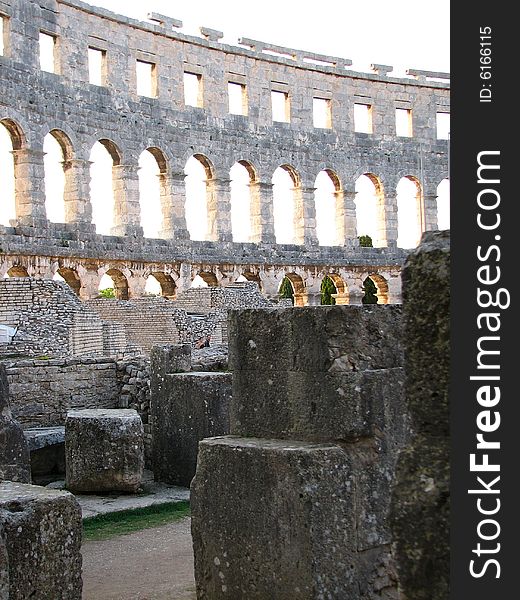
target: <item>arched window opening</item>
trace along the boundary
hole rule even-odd
[[[411,177],[402,177],[397,186],[398,235],[397,240],[397,246],[403,248],[414,248],[419,244],[423,229],[423,224],[422,197],[420,185],[418,181]]]
[[[385,278],[380,275],[372,274],[363,281],[364,295],[362,299],[362,304],[388,304],[388,284]]]
[[[247,163],[241,162],[237,162],[230,168],[231,208],[231,214],[232,234],[234,242],[249,242],[251,235],[251,192],[250,185],[254,178],[252,169]]]
[[[443,179],[437,187],[437,225],[439,230],[450,229],[450,188],[449,179]]]
[[[12,153],[15,148],[11,134],[8,128],[0,121],[0,225],[10,226],[10,220],[17,218],[16,217],[15,190],[15,174],[14,157]]]
[[[217,278],[215,274],[210,272],[199,272],[192,281],[191,288],[204,287],[218,287],[218,282]]]
[[[306,294],[305,285],[301,277],[295,273],[287,273],[281,282],[278,293],[280,298],[288,298],[292,300],[293,305],[298,306],[304,306],[306,302]]]
[[[321,305],[336,305],[336,300],[334,296],[338,294],[338,291],[334,282],[328,275],[322,281],[320,288],[321,298]]]
[[[162,227],[161,198],[161,187],[160,183],[161,169],[158,161],[155,155],[148,149],[140,154],[138,162],[139,166],[138,176],[139,180],[139,193],[141,224],[145,238],[158,238]]]
[[[358,238],[364,236],[370,236],[374,247],[380,239],[380,231],[384,226],[382,212],[382,189],[379,180],[374,176],[367,174],[359,176],[355,183],[356,229]]]
[[[65,158],[63,147],[51,131],[45,136],[43,145],[44,157],[45,189],[45,202],[46,214],[49,221],[56,223],[65,223],[65,205],[64,201],[65,179],[65,175],[63,165]]]
[[[74,292],[78,296],[80,295],[81,281],[78,274],[74,269],[62,267],[57,271],[53,277],[53,280],[63,282],[67,284]]]
[[[338,178],[330,171],[322,170],[316,178],[314,186],[316,188],[314,193],[316,213],[316,232],[320,246],[330,246],[337,245],[337,211],[336,194],[340,189]]]
[[[108,298],[115,298],[119,300],[128,300],[129,296],[128,286],[128,282],[125,276],[118,269],[111,269],[105,273],[101,279],[98,287],[101,297]]]
[[[146,281],[145,290],[145,295],[160,296],[171,299],[175,298],[176,291],[176,287],[173,279],[170,275],[163,272],[153,272],[148,277]]]
[[[6,272],[6,277],[29,277],[28,271],[27,271],[26,267],[19,265],[14,265]]]
[[[211,171],[209,165],[200,154],[189,157],[184,170],[186,175],[185,182],[185,190],[186,194],[185,211],[187,228],[192,240],[203,240],[207,239],[208,229],[208,201],[207,180],[211,178]]]
[[[273,189],[273,207],[274,227],[276,243],[281,244],[291,244],[295,243],[295,236],[296,204],[294,194],[294,190],[297,185],[296,175],[289,166],[277,167],[272,177]]]
[[[92,163],[90,169],[90,194],[92,210],[92,221],[95,225],[98,234],[110,235],[114,224],[114,209],[115,205],[113,181],[113,167],[119,164],[120,160],[114,145],[107,140],[102,140],[95,143],[91,151],[89,160]]]

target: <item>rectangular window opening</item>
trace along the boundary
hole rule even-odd
[[[313,123],[315,128],[326,128],[330,129],[332,126],[331,103],[330,99],[317,98],[313,98]]]
[[[285,92],[277,91],[272,90],[271,93],[272,117],[273,122],[290,122],[290,113],[289,94]]]
[[[7,37],[8,33],[8,18],[0,14],[0,56],[5,56],[7,52],[7,47],[8,41]]]
[[[203,107],[203,100],[202,77],[200,74],[185,72],[184,75],[184,102],[186,106]]]
[[[106,52],[89,46],[88,51],[89,83],[98,86],[104,86],[106,83]]]
[[[448,140],[450,137],[450,113],[442,112],[437,112],[436,117],[436,121],[437,139],[444,140]]]
[[[354,106],[354,128],[355,132],[364,133],[370,134],[373,133],[372,124],[372,106],[367,104],[355,103]]]
[[[152,97],[157,97],[157,87],[156,64],[140,60],[136,60],[137,91],[138,96]]]
[[[411,109],[396,108],[396,135],[403,137],[412,137],[412,113]]]
[[[247,115],[247,99],[246,86],[243,84],[232,82],[228,82],[229,113],[239,115]]]
[[[52,73],[56,73],[56,37],[40,31],[39,38],[40,60],[40,70]]]

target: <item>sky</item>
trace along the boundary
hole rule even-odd
[[[238,38],[244,37],[328,55],[352,59],[356,68],[367,71],[372,63],[391,65],[403,73],[406,68],[449,72],[449,44],[450,0],[431,2],[420,0],[331,0],[322,4],[305,0],[265,0],[248,4],[237,0],[216,1],[212,0],[200,0],[189,2],[173,2],[166,0],[149,0],[145,3],[122,0],[91,0],[89,4],[100,6],[117,13],[144,20],[148,12],[155,12],[181,20],[185,24],[181,32],[198,35],[200,25],[224,32],[223,42],[236,45]]]

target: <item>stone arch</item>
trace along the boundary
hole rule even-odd
[[[397,221],[398,227],[397,246],[404,248],[413,248],[417,246],[425,229],[425,219],[422,186],[418,178],[412,175],[406,175],[399,180],[396,188],[397,198]]]
[[[387,244],[387,240],[385,216],[385,197],[383,184],[381,178],[372,172],[367,171],[363,173],[356,179],[355,184],[356,195],[355,199],[356,211],[356,236],[369,235],[372,239],[373,247],[381,247]],[[372,189],[366,184],[367,179],[371,183]]]
[[[285,162],[275,169],[272,177],[273,191],[273,216],[275,237],[278,244],[283,243],[295,244],[303,243],[302,235],[303,229],[303,205],[301,193],[301,179],[299,174],[295,168]]]
[[[377,292],[378,304],[388,304],[389,296],[389,288],[387,280],[381,275],[377,273],[372,272],[367,275],[373,282],[377,288]]]
[[[257,176],[254,168],[248,161],[242,160],[238,160],[232,166],[229,171],[230,183],[230,207],[231,229],[233,241],[238,242],[249,242],[254,228],[253,219],[254,198],[252,196],[252,186],[256,181]]]
[[[333,296],[337,305],[342,305],[349,304],[349,295],[348,286],[339,274],[332,272],[327,272],[325,277],[329,277],[332,280],[337,291]]]
[[[114,291],[116,299],[121,300],[129,300],[129,286],[128,281],[126,277],[119,269],[111,268],[105,272],[105,275],[109,276],[112,280],[114,284]]]
[[[47,218],[52,222],[63,223],[67,221],[67,213],[66,208],[67,194],[70,195],[73,187],[72,176],[70,166],[74,153],[73,145],[68,135],[62,130],[54,128],[45,135],[43,143],[44,157],[45,189],[45,205]]]
[[[343,212],[343,199],[341,183],[337,174],[331,168],[325,168],[320,171],[316,177],[314,183],[314,198],[316,214],[316,233],[320,245],[330,246],[337,245],[342,245],[340,231],[341,219]]]
[[[167,182],[168,163],[165,155],[158,147],[148,147],[139,155],[138,162],[139,168],[138,172],[139,188],[140,222],[145,237],[154,238],[160,237],[160,232],[164,230],[164,216],[162,208],[163,203],[162,200],[168,195]]]
[[[12,266],[7,270],[6,276],[9,277],[22,277],[26,278],[30,276],[26,267],[22,265],[17,264]]]
[[[117,170],[122,160],[122,155],[117,145],[109,139],[102,138],[93,144],[90,154],[90,199],[92,210],[92,220],[98,233],[109,235],[115,224],[116,190],[119,194],[119,174]]]
[[[217,208],[217,200],[214,188],[215,169],[209,158],[202,153],[194,153],[188,159],[184,168],[185,178],[185,202],[186,224],[190,235],[190,239],[199,240],[215,239],[215,227]]]
[[[255,282],[258,286],[259,290],[262,291],[263,289],[263,284],[260,276],[258,273],[254,273],[246,270],[240,273],[236,280],[238,282],[242,281]]]
[[[305,306],[307,299],[307,295],[306,291],[305,284],[302,277],[296,273],[292,272],[284,273],[284,277],[280,283],[281,288],[284,279],[287,279],[290,283],[293,289],[294,299],[294,306]]]
[[[25,143],[25,138],[22,130],[17,123],[9,119],[2,119],[0,123],[0,188],[2,191],[2,203],[0,206],[0,224],[10,226],[10,221],[15,219],[18,215],[17,207],[17,178],[22,178],[22,175],[15,159],[16,152],[20,150]],[[20,186],[20,181],[18,181],[18,186]]]
[[[152,271],[147,278],[152,277],[156,279],[160,287],[161,291],[161,296],[170,299],[174,299],[176,295],[176,285],[171,275],[162,271]]]
[[[60,267],[56,272],[67,284],[74,292],[79,297],[82,284],[80,277],[78,273],[75,269],[68,267]]]
[[[196,274],[207,284],[208,287],[218,287],[218,281],[217,277],[214,272],[206,271],[200,271]]]

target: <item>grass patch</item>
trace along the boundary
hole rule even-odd
[[[83,520],[83,540],[104,540],[115,536],[127,534],[147,528],[155,527],[176,521],[190,514],[189,501],[179,501],[133,509],[89,517]]]

